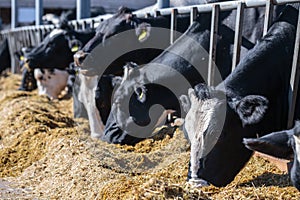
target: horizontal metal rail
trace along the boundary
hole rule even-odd
[[[197,11],[200,13],[212,12],[212,10],[215,4],[218,4],[220,7],[220,11],[228,11],[233,10],[237,8],[239,3],[243,3],[245,4],[245,8],[264,7],[269,0],[243,0],[241,1],[228,1],[224,2],[207,4],[201,5],[186,6],[182,7],[167,8],[156,10],[161,13],[159,14],[162,15],[169,15],[171,14],[173,9],[177,9],[178,14],[188,14],[190,13],[192,8],[197,8]],[[275,5],[281,5],[289,3],[296,3],[300,1],[298,0],[274,0],[272,3]],[[147,14],[145,13],[136,13],[136,16],[141,18],[145,16]],[[149,13],[152,17],[156,11],[151,11],[153,12],[149,12]]]

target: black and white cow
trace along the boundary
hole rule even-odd
[[[8,39],[5,39],[1,42],[0,47],[0,74],[5,70],[11,67],[11,61],[10,54],[9,50]]]
[[[294,186],[300,191],[300,122],[296,121],[294,126],[292,129],[281,131],[271,133],[260,138],[244,138],[243,142],[247,148],[252,150],[261,152],[266,154],[285,159],[289,159],[293,158],[293,164],[291,168],[290,175],[291,180]]]
[[[50,71],[54,69],[59,70],[66,70],[73,61],[73,54],[77,51],[91,39],[95,34],[95,30],[76,31],[71,28],[67,23],[68,22],[63,21],[59,28],[55,29],[44,39],[40,45],[36,47],[29,53],[25,56],[26,65],[32,70],[39,68],[44,70],[39,70],[39,72],[47,71],[48,75],[50,73],[52,78],[55,75]],[[79,117],[85,117],[86,110],[82,109],[79,102],[77,102],[78,96],[76,92],[80,86],[74,86],[73,98],[76,103],[74,103],[74,112],[74,116]],[[45,83],[52,87],[62,87],[51,83]],[[40,74],[39,77],[46,75],[37,72],[36,74]],[[65,72],[58,71],[59,75]],[[53,82],[53,80],[48,80],[48,82]],[[83,111],[79,113],[75,113],[77,111]],[[53,88],[49,89],[46,90],[53,90]],[[47,80],[43,78],[44,82]],[[81,108],[77,108],[78,105]],[[78,81],[75,81],[76,84]]]
[[[91,131],[93,137],[101,138],[104,131],[104,123],[110,110],[111,100],[104,95],[94,92],[106,90],[110,94],[113,91],[108,91],[107,85],[99,84],[109,77],[123,74],[123,67],[126,63],[132,61],[141,64],[149,62],[165,49],[169,44],[169,31],[157,32],[154,27],[166,28],[170,28],[170,17],[165,17],[161,16],[156,18],[151,17],[145,19],[136,17],[132,15],[132,11],[128,8],[122,7],[114,16],[100,23],[96,30],[96,34],[94,38],[89,41],[81,51],[77,52],[74,56],[75,63],[80,69],[79,79],[81,79],[80,98],[85,105],[88,112]],[[178,18],[177,32],[183,32],[188,28],[189,16],[182,16]],[[103,99],[96,99],[96,102],[91,102],[96,98],[95,94],[99,97],[105,97],[106,101]],[[116,51],[123,49],[124,54],[117,54]],[[101,108],[100,113],[96,112],[97,108]],[[150,48],[158,46],[161,48]],[[125,31],[126,36],[123,36]]]
[[[282,130],[286,127],[288,108],[289,84],[294,46],[298,13],[299,10],[287,5],[283,11],[264,37],[250,50],[240,62],[234,72],[229,76],[220,84],[214,88],[202,84],[189,91],[192,105],[185,121],[185,130],[190,138],[195,147],[191,149],[191,159],[188,178],[192,182],[201,184],[207,181],[212,184],[218,186],[224,186],[232,181],[236,175],[243,167],[253,153],[242,144],[243,138],[254,138],[258,134],[261,136],[274,131]]]

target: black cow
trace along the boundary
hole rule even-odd
[[[204,85],[200,85],[195,88],[194,102],[198,105],[190,110],[191,116],[185,120],[185,129],[190,137],[192,134],[198,141],[198,146],[194,148],[192,154],[195,154],[189,170],[188,180],[202,183],[201,179],[209,182],[217,186],[223,186],[231,182],[239,171],[240,171],[252,155],[252,152],[245,147],[242,142],[243,138],[253,138],[258,134],[261,136],[271,132],[284,129],[286,126],[288,110],[289,81],[290,77],[298,14],[298,10],[290,6],[287,6],[265,36],[257,43],[253,49],[248,52],[238,65],[234,72],[220,84],[214,88],[210,88]],[[200,113],[204,108],[206,112]]]
[[[7,38],[5,39],[3,39],[5,40],[1,42],[0,47],[0,62],[1,60],[0,67],[0,74],[5,70],[11,67],[11,61],[9,49],[8,40]]]
[[[248,138],[243,140],[243,142],[247,148],[280,158],[289,159],[293,158],[293,164],[291,168],[290,174],[291,180],[294,186],[300,191],[300,122],[296,120],[294,127],[289,130],[280,131],[271,133],[260,138]]]

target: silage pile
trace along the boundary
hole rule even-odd
[[[177,129],[174,133],[168,129],[164,129],[166,133],[152,139],[148,139],[134,146],[126,146],[112,145],[90,138],[88,134],[88,120],[72,118],[72,100],[68,99],[52,102],[46,98],[37,96],[36,92],[24,92],[16,91],[20,77],[16,75],[11,75],[0,79],[0,183],[0,198],[18,198],[87,199],[298,199],[300,195],[291,185],[287,176],[265,160],[256,157],[251,160],[231,184],[224,188],[217,188],[212,186],[199,189],[194,189],[185,184],[189,157],[189,146],[182,133]]]

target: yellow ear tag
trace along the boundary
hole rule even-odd
[[[138,40],[141,41],[145,39],[147,35],[147,31],[146,30],[142,30],[141,34],[139,35]]]
[[[71,49],[72,52],[77,52],[79,50],[79,46],[75,45],[77,46],[73,46]]]
[[[143,91],[139,96],[139,99],[142,99],[144,95]]]
[[[24,60],[24,56],[20,56],[20,60],[23,61]]]

